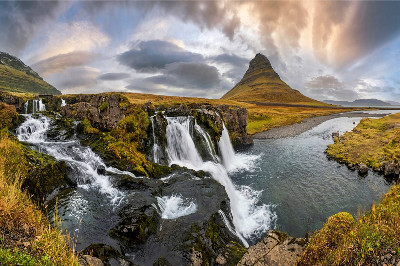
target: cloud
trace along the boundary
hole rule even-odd
[[[64,54],[67,54],[75,52],[94,52],[94,50],[107,46],[111,39],[105,34],[95,25],[87,21],[75,21],[77,22],[63,23],[56,23],[45,33],[45,37],[37,44],[41,47],[33,52],[36,52],[31,61],[35,63],[46,59]]]
[[[127,73],[107,73],[100,76],[99,75],[99,79],[104,80],[110,81],[121,80],[129,78],[131,76]]]
[[[150,41],[143,41],[138,44],[137,48],[127,51],[117,57],[120,63],[130,67],[140,72],[154,72],[159,70],[165,68],[166,65],[177,62],[190,62],[199,61],[203,60],[203,56],[199,54],[190,52],[185,50],[173,43],[165,41],[157,40]]]
[[[358,98],[358,93],[351,89],[348,89],[345,84],[335,77],[330,75],[323,76],[319,76],[312,79],[305,84],[308,93],[320,99],[332,99],[349,100],[353,100]]]
[[[222,63],[231,64],[229,65],[241,67],[246,66],[249,64],[249,60],[245,58],[237,56],[237,55],[233,54],[225,53],[222,54],[208,58],[210,59],[217,62]]]
[[[81,92],[96,92],[97,88],[96,87],[99,74],[99,70],[95,68],[87,67],[73,67],[75,68],[70,68],[66,70],[61,73],[57,73],[52,75],[48,78],[49,83],[53,85],[58,89],[59,89],[63,92],[67,91],[76,93]]]
[[[35,36],[38,30],[48,22],[53,20],[64,10],[68,3],[61,1],[0,1],[0,47],[9,53],[18,55],[20,51],[26,47]]]
[[[57,55],[38,62],[32,66],[38,73],[46,77],[47,76],[54,73],[58,73],[72,67],[81,66],[89,63],[96,59],[99,56],[91,52],[81,51],[71,52],[70,53]]]
[[[162,74],[140,79],[133,80],[130,85],[127,86],[128,89],[145,92],[157,93],[177,91],[185,91],[185,95],[193,94],[205,96],[209,90],[219,89],[221,81],[219,73],[216,67],[201,63],[191,63],[182,62],[178,63],[168,64]]]

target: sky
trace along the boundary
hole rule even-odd
[[[0,1],[0,50],[17,56],[63,93],[93,93],[109,91],[125,91],[169,95],[218,98],[228,91],[240,80],[247,69],[250,60],[258,53],[266,55],[281,78],[293,88],[310,97],[320,100],[352,100],[362,98],[374,98],[385,100],[400,101],[400,1],[317,1],[313,0],[295,1],[209,1]]]

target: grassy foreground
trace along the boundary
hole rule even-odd
[[[307,107],[270,106],[261,105],[224,99],[216,99],[194,98],[187,97],[167,96],[136,93],[121,93],[133,104],[143,104],[150,101],[155,105],[160,105],[162,104],[167,106],[177,104],[205,103],[217,105],[221,105],[223,104],[240,106],[246,108],[249,114],[248,121],[247,132],[251,135],[262,132],[271,128],[278,127],[300,122],[306,118],[317,116],[321,116],[351,111],[353,109],[343,108],[344,109],[331,108],[327,106],[324,108],[311,106]]]
[[[26,192],[22,191],[21,186],[23,182],[27,177],[30,168],[35,167],[28,162],[26,158],[26,149],[12,136],[8,132],[8,128],[13,127],[18,119],[18,115],[13,107],[0,102],[0,125],[1,129],[0,134],[0,265],[78,265],[78,260],[73,250],[67,242],[65,237],[58,228],[52,228],[46,218],[39,209],[37,205],[32,202],[31,198]]]
[[[357,221],[348,213],[339,213],[330,217],[321,230],[317,232],[312,236],[304,254],[298,264],[303,265],[369,265],[378,261],[382,263],[382,256],[390,255],[400,258],[400,182],[391,188],[378,205],[373,205],[371,210],[361,215]],[[380,169],[385,163],[390,162],[397,164],[400,157],[400,114],[394,114],[378,119],[364,119],[350,132],[345,133],[342,137],[335,139],[335,143],[329,146],[327,151],[329,155],[347,163],[354,164],[364,163],[375,169]]]

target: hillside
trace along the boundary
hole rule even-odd
[[[258,53],[250,62],[249,67],[242,79],[234,88],[221,97],[224,99],[235,100],[239,101],[254,102],[287,103],[314,105],[326,105],[326,104],[315,100],[305,96],[298,91],[293,89],[280,79],[279,75],[276,73],[268,59],[262,54]]]
[[[23,92],[39,94],[48,94],[59,95],[62,93],[51,85],[46,82],[34,71],[30,67],[26,65],[19,59],[4,52],[0,52],[0,90],[12,92]]]

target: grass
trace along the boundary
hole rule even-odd
[[[22,93],[45,94],[52,94],[57,95],[62,93],[46,82],[41,79],[35,78],[34,76],[26,74],[26,73],[4,65],[0,65],[0,90],[11,92]]]
[[[30,196],[21,189],[21,185],[26,178],[30,168],[35,167],[27,162],[23,146],[13,137],[9,134],[7,129],[13,126],[13,120],[2,119],[5,117],[17,117],[14,107],[0,109],[1,128],[0,141],[0,265],[78,265],[78,261],[73,248],[66,242],[66,238],[61,232],[60,228],[52,228],[47,220],[38,207],[32,201]]]
[[[365,213],[355,222],[349,213],[340,213],[330,217],[321,230],[313,235],[302,257],[298,263],[300,265],[359,265],[370,264],[391,251],[400,256],[400,184],[395,184],[384,197],[378,205],[373,205],[370,211]]]
[[[400,158],[400,114],[394,114],[378,119],[372,119],[368,118],[362,119],[360,123],[350,132],[345,133],[340,139],[335,138],[335,143],[328,146],[327,153],[333,157],[348,164],[359,164],[363,163],[375,170],[379,170],[383,168],[386,163],[391,162],[398,163]]]

